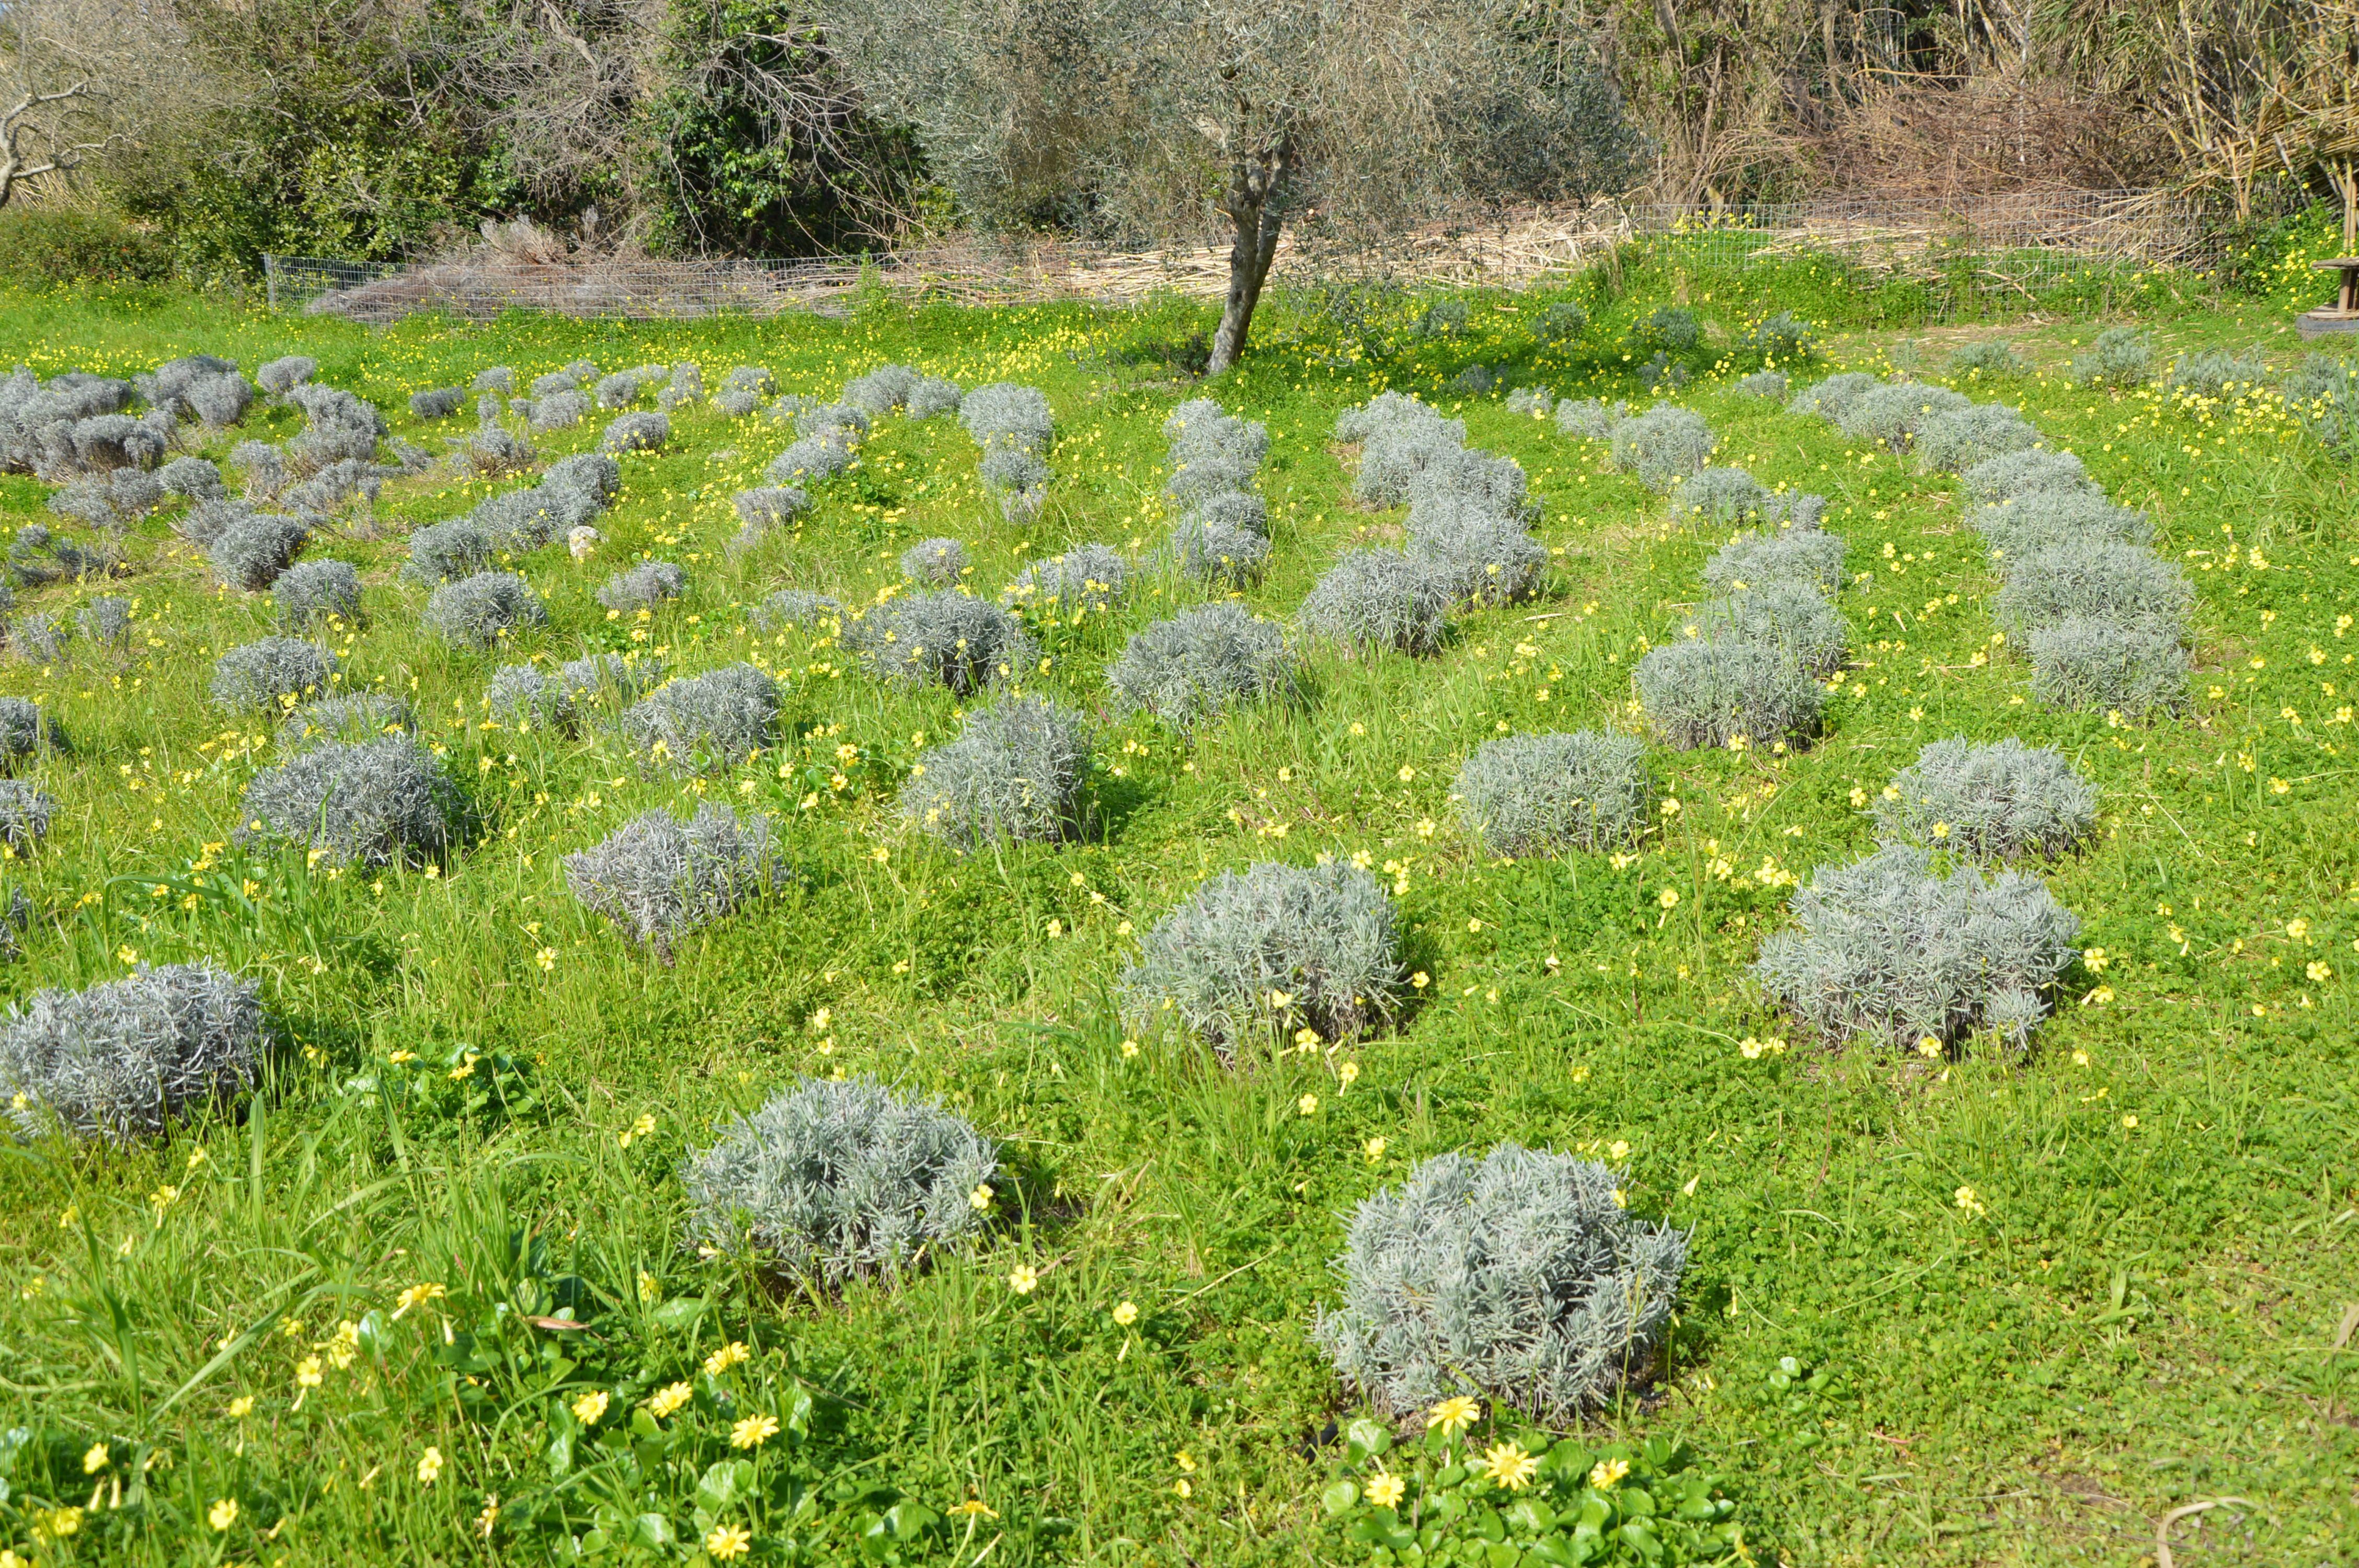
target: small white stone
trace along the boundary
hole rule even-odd
[[[594,526],[585,524],[577,525],[571,529],[567,537],[568,547],[573,558],[578,561],[586,559],[603,537]]]

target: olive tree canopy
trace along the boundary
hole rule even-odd
[[[837,58],[875,114],[912,126],[933,170],[976,221],[1006,227],[1052,226],[1134,239],[1200,233],[1209,207],[1233,233],[1228,296],[1211,354],[1214,374],[1238,357],[1285,223],[1300,219],[1363,237],[1465,211],[1470,206],[1587,195],[1627,179],[1638,141],[1588,44],[1525,0],[824,0]]]

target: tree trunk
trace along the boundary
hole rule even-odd
[[[1266,200],[1233,205],[1231,214],[1235,232],[1230,261],[1230,275],[1223,315],[1212,341],[1207,375],[1219,375],[1228,371],[1244,353],[1251,320],[1274,259],[1283,221]]]

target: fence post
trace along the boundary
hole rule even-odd
[[[277,281],[276,257],[267,252],[263,256],[266,275],[266,308],[270,313],[275,314],[277,308]]]

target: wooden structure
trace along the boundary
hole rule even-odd
[[[2297,328],[2305,340],[2336,332],[2359,332],[2359,256],[2348,255],[2314,262],[2316,268],[2339,273],[2340,283],[2335,305],[2309,311],[2298,318]]]

